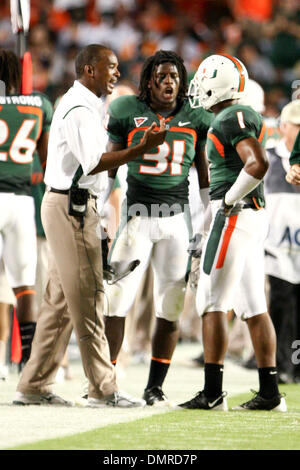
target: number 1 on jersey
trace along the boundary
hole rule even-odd
[[[247,126],[245,126],[243,113],[242,111],[238,111],[237,114],[238,121],[240,128],[244,129]]]

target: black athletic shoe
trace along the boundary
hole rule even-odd
[[[161,387],[159,386],[154,386],[152,387],[144,390],[143,398],[146,402],[147,405],[152,406],[164,406],[169,405],[169,402]]]
[[[285,412],[287,411],[287,407],[285,399],[283,395],[279,394],[269,399],[263,398],[258,392],[252,391],[254,393],[254,397],[251,400],[231,409],[236,410],[242,411],[249,410],[261,410]]]
[[[199,391],[195,397],[188,401],[184,403],[178,405],[178,407],[186,409],[196,409],[213,410],[211,409],[222,411],[228,411],[227,399],[225,398],[228,392],[223,392],[218,398],[210,399],[204,394],[204,391]]]

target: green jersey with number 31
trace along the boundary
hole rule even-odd
[[[34,93],[30,95],[22,95],[0,96],[0,192],[12,192],[16,194],[31,195],[31,178],[33,159],[33,154],[36,148],[36,145],[41,133],[49,130],[53,112],[51,102],[43,95],[38,93]]]
[[[166,117],[166,126],[167,130],[165,142],[158,147],[140,156],[128,163],[128,189],[127,193],[128,205],[139,203],[150,205],[154,203],[166,203],[170,205],[180,202],[182,205],[188,202],[188,174],[195,156],[195,147],[205,143],[206,135],[212,119],[213,115],[202,109],[192,110],[186,100],[173,116]],[[123,96],[114,100],[109,107],[108,135],[111,141],[117,143],[121,143],[126,147],[134,146],[140,142],[146,129],[155,121],[159,127],[160,114],[156,113],[143,101],[139,100],[137,96]]]

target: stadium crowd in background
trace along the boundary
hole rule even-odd
[[[46,0],[42,2],[31,0],[31,23],[29,37],[29,48],[33,57],[34,81],[34,89],[46,93],[52,102],[69,88],[74,79],[73,60],[79,49],[88,44],[97,43],[108,45],[119,57],[122,81],[128,81],[136,90],[143,62],[157,50],[162,49],[175,51],[183,58],[190,78],[203,59],[213,53],[226,53],[237,56],[243,61],[249,72],[249,76],[260,83],[266,91],[266,116],[278,116],[283,106],[291,99],[291,95],[296,89],[291,90],[291,84],[300,78],[300,9],[298,0],[266,0],[258,2],[239,0],[184,0],[154,1],[140,0]],[[0,5],[0,45],[5,48],[15,48],[15,39],[11,31],[9,2]]]
[[[272,146],[280,136],[279,123],[280,114],[285,105],[300,96],[300,59],[300,6],[298,0],[263,0],[259,2],[242,0],[160,0],[62,0],[31,0],[31,21],[28,42],[33,61],[33,89],[45,93],[53,104],[72,86],[75,78],[74,60],[79,50],[91,43],[103,44],[113,50],[118,56],[121,82],[137,94],[143,63],[159,49],[174,51],[183,58],[189,80],[193,76],[202,60],[214,53],[225,53],[236,56],[243,61],[251,78],[261,85],[264,91],[264,119],[273,124],[267,125],[269,138],[273,138]],[[9,0],[0,4],[0,48],[15,50],[15,38],[11,29]],[[194,330],[193,337],[199,340],[199,332]]]

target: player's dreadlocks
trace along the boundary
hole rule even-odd
[[[21,81],[21,64],[19,59],[14,52],[7,50],[0,49],[0,79],[5,83],[6,87],[6,91],[8,94],[17,93],[20,91]]]
[[[140,82],[139,87],[139,94],[138,99],[146,101],[148,104],[150,100],[150,89],[148,88],[148,84],[150,80],[155,67],[163,63],[168,62],[174,64],[177,68],[179,74],[180,82],[178,94],[178,102],[181,103],[186,97],[188,86],[187,72],[182,58],[173,51],[159,50],[152,56],[147,59],[144,64],[141,74]]]

